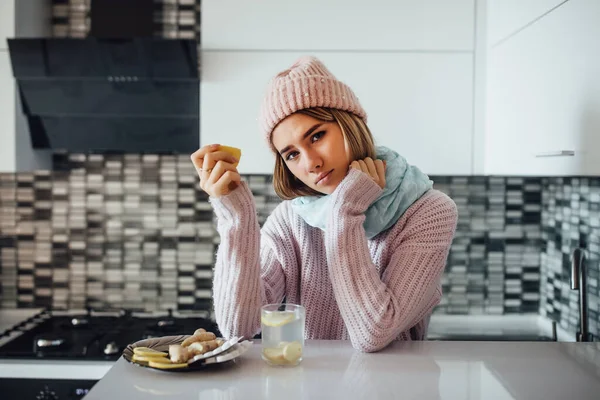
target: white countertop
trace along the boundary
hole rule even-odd
[[[547,317],[535,314],[509,314],[507,315],[432,315],[429,326],[428,333],[428,338],[435,338],[446,335],[451,334],[461,335],[517,337],[522,335],[531,336],[539,336],[552,337],[552,321]],[[557,340],[563,342],[575,342],[575,335],[565,330],[559,325],[557,327]]]
[[[181,373],[150,370],[131,365],[121,358],[87,396],[85,400],[120,398],[131,400],[156,398],[199,399],[205,400],[214,399],[351,399],[547,399],[597,399],[600,392],[600,343],[510,342],[395,342],[381,352],[368,354],[356,352],[348,341],[307,341],[304,360],[298,368],[269,367],[260,359],[260,342],[256,341],[249,351],[233,363],[195,372]]]
[[[470,334],[474,335],[489,334],[498,336],[507,335],[544,335],[549,336],[551,332],[551,322],[546,318],[535,315],[511,315],[491,316],[483,315],[471,316],[449,315],[434,315],[431,319],[429,330],[430,336],[449,334]],[[0,378],[65,379],[79,379],[94,380],[101,379],[110,369],[114,363],[109,361],[68,361],[28,359],[16,360],[0,359]],[[0,310],[0,331],[3,331],[31,317],[41,311],[41,309],[13,309],[11,310]],[[573,341],[574,337],[558,328],[558,341]],[[0,340],[1,344],[11,339],[14,335]]]

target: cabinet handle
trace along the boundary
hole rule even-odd
[[[574,156],[576,151],[572,150],[558,150],[560,151],[545,152],[536,154],[535,157],[555,157],[570,156]]]

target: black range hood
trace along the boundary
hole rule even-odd
[[[22,109],[27,118],[34,148],[48,148],[73,152],[150,152],[191,153],[199,146],[199,89],[197,44],[196,40],[154,38],[147,31],[153,22],[151,11],[143,19],[137,11],[135,20],[139,27],[137,36],[134,23],[123,24],[120,32],[118,23],[107,28],[115,9],[103,12],[107,5],[119,3],[149,3],[148,0],[136,0],[132,2],[93,0],[91,12],[92,24],[91,36],[84,39],[46,38],[9,39],[8,43],[13,71],[20,94]]]

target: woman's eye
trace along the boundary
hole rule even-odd
[[[291,152],[289,152],[286,156],[286,160],[289,161],[296,157],[298,153],[299,152],[293,151]]]
[[[326,131],[319,131],[312,136],[311,141],[314,142],[318,140],[324,136],[325,132]]]

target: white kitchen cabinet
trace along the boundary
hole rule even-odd
[[[15,86],[8,50],[0,50],[0,173],[5,172],[14,172],[16,163],[15,156]]]
[[[597,0],[571,0],[490,51],[489,56],[485,172],[489,174],[512,175],[600,175],[600,59],[598,48],[600,4]],[[561,152],[574,152],[574,155],[561,155]]]
[[[471,174],[472,152],[472,54],[454,53],[376,53],[360,54],[348,52],[325,52],[317,55],[337,77],[353,88],[368,114],[368,123],[378,143],[393,148],[428,174],[461,175]],[[240,146],[243,152],[239,168],[242,173],[272,173],[274,160],[259,131],[257,118],[260,105],[268,80],[278,72],[288,67],[303,53],[289,52],[245,52],[203,51],[202,57],[203,63],[201,85],[201,144],[218,143]]]
[[[564,0],[483,0],[487,2],[487,8],[489,17],[488,22],[488,44],[493,45],[506,38],[541,17],[546,13],[565,2]]]
[[[15,10],[15,0],[2,0],[0,3],[0,50],[6,50],[8,47],[6,39],[9,38],[13,38],[15,34],[15,22],[14,18]]]
[[[244,0],[208,0],[202,2],[202,49],[237,50],[325,50],[448,50],[471,51],[473,47],[473,32],[475,0],[398,0],[394,1],[386,0],[305,0],[301,2],[288,0],[263,0],[256,2]]]

